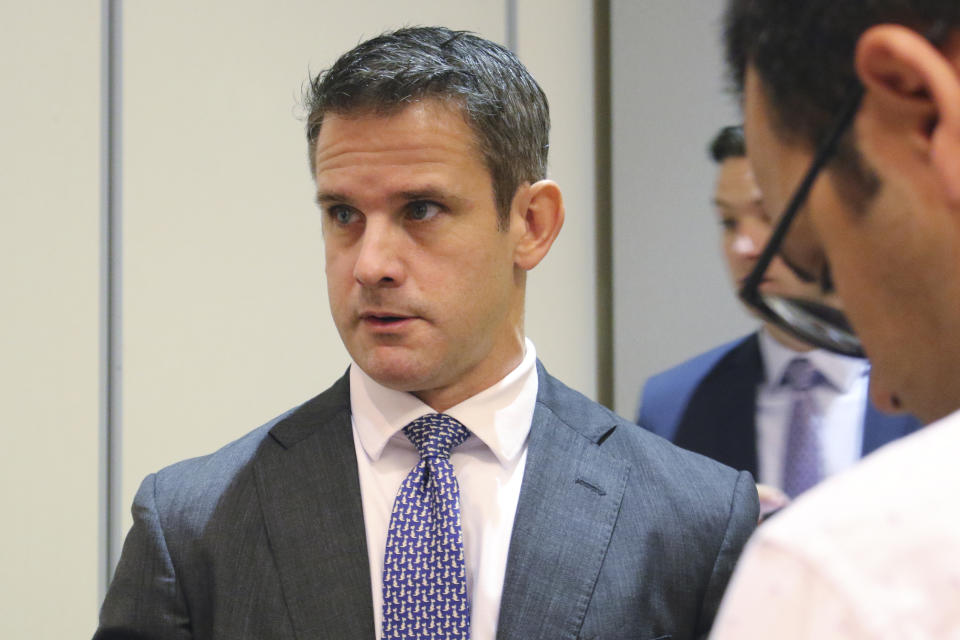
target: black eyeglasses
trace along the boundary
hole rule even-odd
[[[862,344],[842,311],[814,300],[761,292],[759,286],[770,263],[780,250],[792,222],[807,198],[815,180],[836,153],[839,142],[850,127],[861,103],[865,91],[859,81],[855,78],[837,117],[815,154],[810,166],[787,205],[755,267],[745,280],[739,294],[744,302],[755,309],[770,322],[811,345],[839,354],[856,357],[864,357]],[[944,20],[937,20],[924,36],[938,48],[948,32],[948,25]],[[813,279],[784,257],[786,264],[800,278],[809,281]],[[827,264],[821,277],[821,283],[829,282],[829,267]]]
[[[855,80],[839,114],[817,151],[809,168],[788,203],[755,267],[747,277],[739,293],[742,300],[755,309],[768,321],[807,343],[833,352],[855,357],[865,357],[861,343],[843,313],[835,308],[814,300],[761,292],[759,286],[769,265],[780,250],[791,224],[807,198],[816,178],[835,154],[840,140],[852,123],[863,97],[863,86]],[[809,281],[811,277],[787,262],[788,266],[802,279]]]

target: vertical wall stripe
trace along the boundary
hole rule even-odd
[[[614,338],[612,223],[612,157],[611,94],[610,0],[594,0],[593,28],[594,32],[594,54],[595,182],[596,198],[595,215],[596,269],[597,287],[596,291],[597,329],[596,333],[598,401],[611,409],[614,404]]]
[[[100,536],[100,598],[104,595],[118,558],[122,541],[120,493],[121,323],[121,137],[121,0],[102,0],[101,95],[101,208],[100,361]]]
[[[506,0],[505,5],[506,14],[505,27],[505,34],[506,40],[505,44],[512,52],[516,53],[517,49],[518,11],[517,4],[517,0]]]

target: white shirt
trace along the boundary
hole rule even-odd
[[[538,388],[535,347],[526,339],[524,358],[520,364],[497,384],[445,411],[469,429],[471,436],[452,452],[451,459],[459,486],[468,595],[471,605],[471,639],[476,640],[493,640],[496,633],[509,544],[525,465],[528,436],[531,426]],[[382,636],[382,569],[391,510],[402,481],[419,461],[419,454],[401,430],[409,422],[435,411],[411,394],[390,389],[375,382],[354,363],[350,369],[350,386],[352,419],[368,551],[377,639]]]
[[[761,526],[749,543],[732,580],[714,628],[712,640],[798,639],[960,640],[960,476],[957,459],[960,449],[960,411],[918,432],[878,450],[853,469],[825,481],[800,498],[793,506]]]
[[[823,418],[819,426],[825,476],[833,475],[853,465],[861,458],[865,415],[869,381],[869,365],[866,360],[839,355],[818,349],[799,353],[778,342],[762,329],[759,333],[759,346],[767,378],[758,388],[756,416],[758,466],[758,482],[779,488],[783,488],[783,473],[793,396],[792,389],[781,384],[787,366],[794,358],[806,358],[827,379],[827,384],[820,384],[812,390],[813,399],[820,409]]]

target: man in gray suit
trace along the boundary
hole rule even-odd
[[[100,633],[134,633],[153,638],[550,638],[704,638],[738,554],[757,520],[757,497],[751,477],[670,445],[573,391],[545,372],[522,328],[526,274],[544,258],[563,224],[560,188],[545,177],[549,119],[545,94],[510,51],[472,35],[439,28],[415,28],[389,33],[360,44],[312,81],[308,98],[307,142],[322,213],[328,290],[333,317],[353,361],[346,375],[326,391],[211,455],[179,463],[146,478],[134,502],[134,524],[101,612]],[[434,537],[398,524],[421,499]],[[416,631],[420,624],[444,627],[438,634]]]

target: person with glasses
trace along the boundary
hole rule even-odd
[[[876,452],[854,468],[821,484],[755,533],[733,578],[714,630],[713,639],[960,638],[960,475],[956,461],[960,451],[960,3],[955,0],[731,0],[726,13],[725,40],[729,65],[743,101],[747,152],[768,210],[777,212],[775,230],[740,295],[771,322],[824,348],[847,354],[867,353],[872,361],[871,396],[886,411],[911,411],[928,425],[916,433]],[[826,308],[815,299],[766,292],[759,286],[775,255],[781,257],[798,274],[839,295],[844,312]]]
[[[637,421],[640,425],[684,447],[738,469],[749,470],[757,480],[763,514],[774,511],[827,476],[843,470],[882,445],[918,429],[920,423],[909,415],[885,415],[868,401],[869,366],[866,360],[817,348],[761,316],[761,329],[697,356],[650,378],[643,387]],[[713,201],[722,231],[723,252],[734,287],[739,290],[754,267],[770,236],[771,225],[746,153],[742,126],[722,127],[708,148],[717,170]],[[778,256],[773,258],[759,287],[763,292],[819,300],[836,305],[834,294],[821,295],[819,284],[798,278]]]

